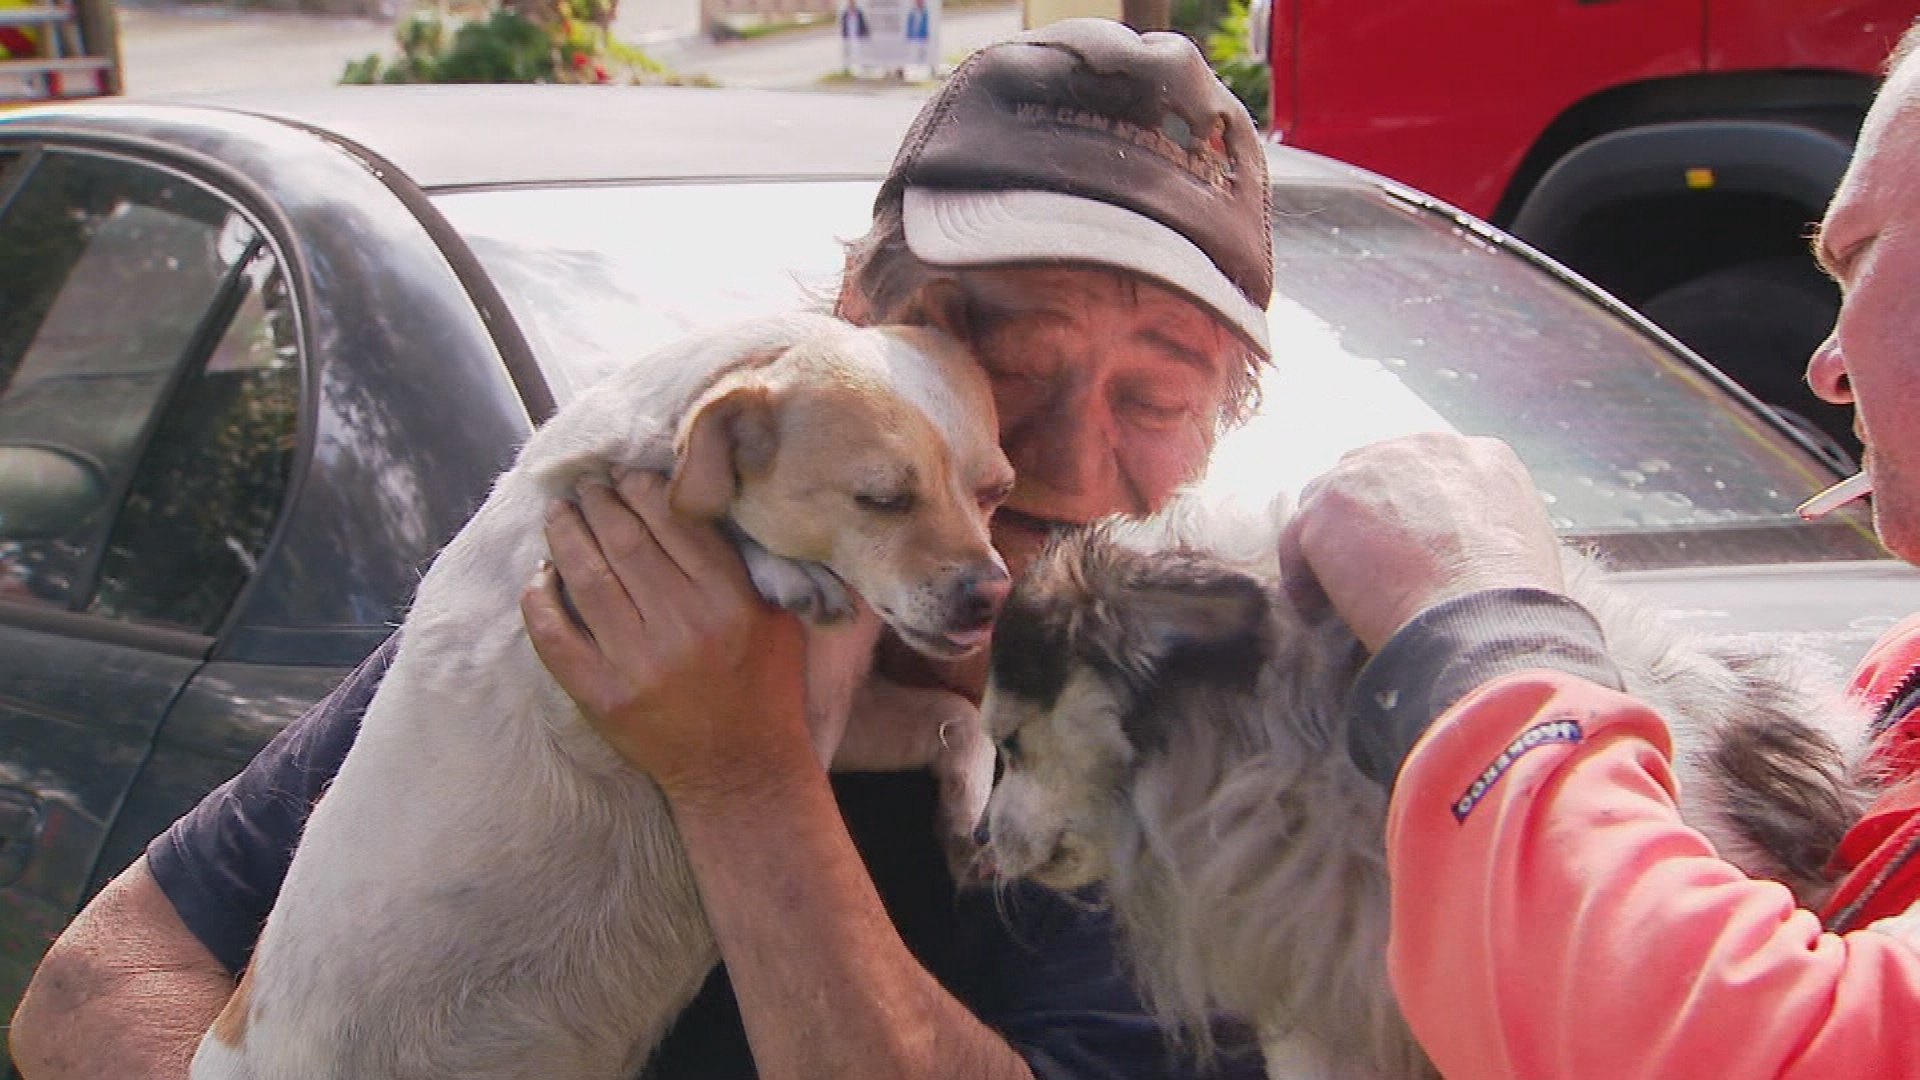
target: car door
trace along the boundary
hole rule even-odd
[[[171,705],[202,663],[273,532],[293,464],[300,411],[301,369],[294,315],[278,260],[262,229],[236,205],[193,177],[132,157],[79,148],[29,145],[0,158],[0,1016],[10,1015],[39,957],[100,878],[103,846]]]

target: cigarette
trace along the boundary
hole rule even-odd
[[[1862,471],[1814,495],[1797,508],[1798,515],[1805,520],[1817,519],[1872,492],[1872,482],[1869,473]]]

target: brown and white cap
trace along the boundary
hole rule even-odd
[[[1073,18],[980,50],[959,65],[911,127],[879,197],[901,199],[908,247],[927,264],[954,267],[1039,263],[1089,263],[1135,272],[1181,292],[1211,310],[1264,355],[1269,350],[1265,311],[1273,284],[1266,164],[1255,125],[1237,98],[1219,81],[1191,40],[1174,33],[1137,34],[1119,22]]]

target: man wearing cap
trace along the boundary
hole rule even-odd
[[[671,517],[657,479],[636,475],[555,516],[548,529],[554,562],[524,593],[529,632],[545,661],[606,737],[666,789],[725,962],[649,1066],[649,1076],[1167,1076],[1199,1071],[1167,1043],[1117,968],[1106,920],[1095,905],[1066,903],[1040,890],[955,890],[932,827],[934,786],[925,773],[827,776],[815,761],[801,712],[804,660],[796,622],[755,602],[735,559],[706,560],[722,539]],[[918,321],[936,289],[963,299],[967,337],[990,376],[1016,487],[992,525],[996,544],[1017,574],[1052,533],[1114,513],[1151,511],[1201,467],[1217,432],[1243,412],[1264,356],[1271,259],[1264,159],[1251,120],[1186,38],[1073,19],[980,51],[959,67],[919,114],[878,196],[870,234],[851,245],[837,313],[858,323]],[[27,1078],[183,1075],[199,1036],[224,1000],[280,884],[304,813],[345,754],[391,650],[390,644],[166,834],[86,908],[48,954],[17,1016],[12,1045]],[[888,674],[978,698],[984,665],[942,669],[898,648],[882,650]],[[1264,1070],[1246,1032],[1224,1029],[1212,1076],[1259,1076]],[[556,573],[583,612],[604,613],[578,626],[559,601]]]

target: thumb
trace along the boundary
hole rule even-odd
[[[1283,590],[1292,604],[1303,616],[1311,618],[1326,614],[1330,606],[1330,599],[1315,575],[1305,554],[1302,539],[1302,517],[1297,513],[1283,526],[1278,539],[1278,562]]]

